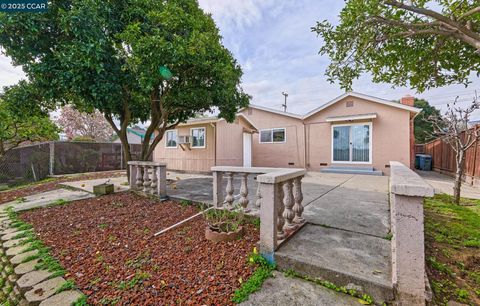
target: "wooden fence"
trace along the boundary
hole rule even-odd
[[[428,143],[419,145],[415,145],[415,154],[426,154],[432,156],[432,166],[433,170],[447,175],[454,176],[456,170],[455,153],[449,144],[440,139],[437,139]],[[479,141],[466,151],[465,164],[465,172],[464,181],[469,184],[477,186],[480,186],[480,143]]]

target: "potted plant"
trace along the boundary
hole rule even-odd
[[[244,230],[242,225],[244,220],[244,214],[243,209],[227,210],[229,209],[218,209],[214,208],[204,212],[204,216],[207,223],[205,234],[206,239],[216,242],[220,242],[231,241],[238,239],[243,236]]]

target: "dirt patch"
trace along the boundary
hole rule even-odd
[[[96,179],[113,177],[117,177],[126,176],[125,172],[117,171],[108,171],[106,172],[101,172],[85,174],[48,179],[48,182],[41,182],[34,184],[30,184],[24,187],[20,187],[10,190],[0,192],[0,204],[5,203],[16,200],[16,199],[43,192],[54,190],[59,188],[59,184],[64,182],[68,182],[82,180]]]
[[[68,205],[41,209],[23,213],[20,217],[34,226],[35,231],[48,247],[52,247],[52,253],[68,271],[67,277],[73,278],[81,291],[88,295],[88,303],[97,305],[115,303],[119,305],[163,305],[167,304],[196,305],[229,305],[234,291],[253,273],[254,267],[247,263],[247,257],[258,240],[259,231],[253,225],[247,224],[245,238],[231,242],[217,243],[206,240],[204,234],[206,225],[202,216],[160,236],[153,237],[154,233],[190,216],[198,212],[196,207],[171,201],[161,202],[130,193],[123,193],[78,201]]]

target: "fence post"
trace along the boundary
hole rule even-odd
[[[54,169],[55,155],[55,151],[54,146],[55,148],[55,142],[53,141],[49,143],[49,175],[52,176],[54,175]]]

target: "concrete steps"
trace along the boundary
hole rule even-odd
[[[289,240],[275,252],[275,259],[280,270],[287,270],[291,269],[302,275],[329,281],[338,286],[344,286],[372,296],[376,303],[393,300],[393,287],[391,279],[391,248],[389,240],[363,234],[311,224],[307,224]]]
[[[370,175],[378,176],[382,176],[383,172],[378,170],[374,170],[374,168],[372,167],[359,167],[339,166],[331,166],[320,169],[320,172],[327,173],[349,174]]]

